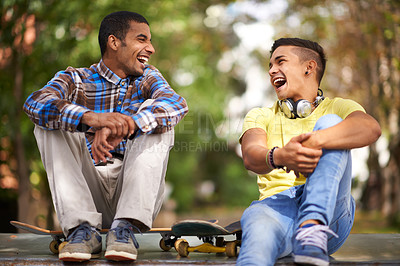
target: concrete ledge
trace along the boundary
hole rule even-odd
[[[341,249],[332,256],[331,261],[331,265],[400,265],[400,234],[351,234],[349,238]],[[32,234],[0,234],[0,265],[63,265],[56,255],[51,254],[48,246],[51,241],[51,237],[47,236],[40,236]],[[138,259],[136,265],[235,265],[236,258],[228,258],[224,255],[207,254],[197,253],[190,253],[188,258],[181,258],[174,249],[168,252],[161,251],[158,244],[161,237],[156,234],[136,235],[140,245]],[[115,264],[103,259],[92,260],[85,264],[93,265],[110,265]],[[291,257],[287,257],[278,261],[276,265],[295,265]],[[196,237],[188,237],[187,239],[191,245],[196,245],[201,243]]]

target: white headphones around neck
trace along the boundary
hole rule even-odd
[[[311,103],[307,100],[301,99],[295,102],[291,99],[290,98],[278,101],[280,107],[282,111],[285,115],[286,116],[291,119],[300,118],[304,118],[310,115],[311,114],[313,105],[316,107],[324,100],[323,91],[319,88],[318,87],[318,92],[315,101]]]

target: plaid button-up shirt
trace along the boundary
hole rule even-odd
[[[125,79],[121,79],[110,70],[101,60],[98,64],[94,64],[89,68],[77,68],[69,67],[64,71],[59,72],[41,89],[31,94],[24,104],[24,111],[35,124],[47,130],[64,130],[72,132],[81,131],[86,131],[86,126],[80,123],[82,117],[85,112],[92,111],[97,113],[118,112],[132,117],[139,129],[136,135],[166,132],[176,125],[185,115],[189,111],[185,99],[177,94],[170,86],[155,66],[147,65],[142,76],[136,77],[130,76]],[[112,152],[123,154],[125,150],[126,140],[123,140]],[[154,103],[138,112],[139,107],[146,99],[154,99]],[[88,150],[91,151],[91,144],[94,136],[86,133]]]

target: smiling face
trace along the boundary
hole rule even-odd
[[[311,101],[315,98],[314,88],[308,88],[310,87],[307,80],[308,76],[304,73],[307,71],[309,62],[301,62],[298,56],[293,50],[297,47],[292,46],[280,46],[272,53],[269,68],[270,82],[274,88],[279,100],[290,98],[296,101],[300,99],[305,99]]]
[[[130,75],[135,76],[139,76],[143,74],[145,66],[150,57],[155,51],[155,50],[151,42],[151,35],[149,26],[145,23],[138,23],[134,21],[130,21],[130,28],[126,35],[124,40],[115,39],[116,47],[115,52],[110,59],[112,60],[112,68],[109,66],[111,70],[121,78],[125,78]]]

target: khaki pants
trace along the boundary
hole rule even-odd
[[[123,218],[133,219],[136,227],[144,231],[150,228],[162,205],[164,198],[165,175],[167,167],[169,152],[174,142],[174,130],[161,134],[143,135],[132,140],[128,140],[124,160],[113,159],[114,163],[108,163],[104,166],[95,166],[88,151],[84,133],[71,133],[61,130],[48,131],[36,126],[34,132],[48,178],[53,201],[60,224],[65,234],[71,229],[84,222],[88,222],[92,226],[99,228],[109,228],[114,219]]]

